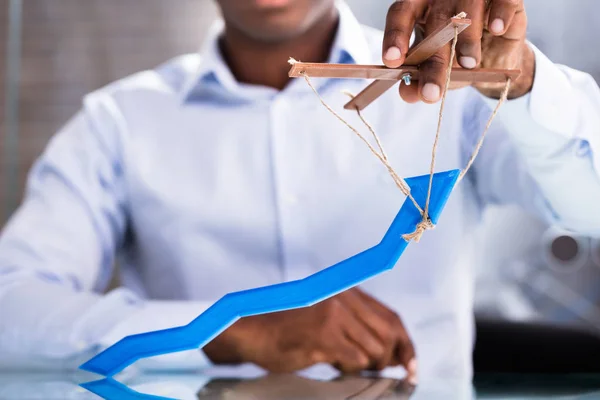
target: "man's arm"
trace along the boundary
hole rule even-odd
[[[87,98],[84,109],[53,140],[31,172],[26,199],[0,238],[0,367],[21,365],[55,369],[77,367],[95,352],[111,345],[128,335],[186,325],[213,303],[144,301],[123,287],[103,296],[97,292],[103,290],[111,274],[114,255],[124,239],[129,209],[121,152],[127,128],[111,98],[94,95]],[[236,323],[208,344],[202,351],[192,350],[141,360],[136,365],[143,368],[196,368],[212,364],[232,364],[252,362],[272,371],[293,371],[321,362],[327,362],[344,371],[357,371],[367,368],[377,369],[402,364],[414,380],[416,375],[415,352],[411,341],[399,317],[372,297],[354,288],[314,307],[246,318]]]
[[[94,95],[87,98],[83,108],[51,142],[30,173],[25,200],[8,224],[0,237],[0,364],[66,368],[76,367],[89,354],[130,334],[186,324],[210,305],[194,302],[164,302],[144,301],[125,289],[117,289],[106,295],[100,294],[110,279],[115,253],[122,243],[127,223],[127,206],[121,138],[124,128],[111,99]],[[199,366],[207,362],[202,352],[194,351],[148,361],[150,364]]]
[[[494,203],[518,203],[541,216],[550,223],[591,236],[600,236],[600,88],[589,75],[563,66],[556,66],[532,45],[535,55],[535,78],[532,90],[529,94],[507,102],[502,108],[475,163],[471,176],[483,201]],[[466,106],[466,140],[464,149],[465,157],[469,156],[477,136],[481,133],[496,101],[474,93],[473,104]]]
[[[459,12],[465,12],[472,21],[472,26],[457,37],[456,60],[463,68],[519,68],[522,73],[511,85],[508,98],[492,128],[469,177],[474,180],[481,199],[487,202],[518,203],[541,215],[548,221],[585,234],[600,237],[600,91],[592,78],[583,73],[555,65],[526,41],[527,19],[524,0],[404,0],[394,2],[388,11],[383,46],[383,63],[392,69],[403,64],[408,52],[410,35],[415,27],[420,27],[426,36]],[[472,102],[465,105],[465,134],[463,152],[465,160],[469,158],[498,98],[504,90],[504,84],[474,83]],[[435,103],[441,99],[451,52],[447,46],[422,64],[418,85],[400,85],[400,94],[405,101]]]

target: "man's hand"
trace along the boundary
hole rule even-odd
[[[399,317],[393,312],[373,298],[358,289],[352,289],[312,307],[245,318],[240,320],[204,348],[206,355],[216,364],[228,364],[246,362],[251,362],[271,372],[293,372],[318,363],[328,363],[345,373],[352,373],[367,369],[380,370],[388,366],[403,365],[407,370],[410,377],[414,380],[416,373],[415,351],[411,341]]]
[[[535,59],[533,52],[526,43],[527,18],[523,0],[397,0],[388,11],[383,47],[383,61],[386,66],[396,68],[402,65],[409,49],[409,40],[414,29],[421,30],[425,37],[435,30],[447,23],[450,18],[464,11],[473,24],[460,35],[457,44],[456,64],[469,69],[480,67],[506,69],[522,69],[522,74],[511,86],[509,98],[516,98],[524,95],[530,91],[533,85]],[[400,85],[400,94],[405,101],[412,103],[419,101],[434,103],[440,100],[445,83],[447,69],[450,57],[450,46],[447,46],[421,66],[422,73],[418,85]],[[476,84],[475,86],[483,95],[499,99],[505,84]]]

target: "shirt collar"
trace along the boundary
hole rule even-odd
[[[208,82],[215,82],[228,89],[234,90],[238,85],[223,57],[219,45],[219,39],[224,29],[224,23],[222,19],[218,19],[212,25],[200,50],[201,60],[196,70],[189,76],[181,90],[181,99],[185,102],[198,87]],[[339,14],[339,24],[328,62],[334,63],[359,64],[367,64],[372,62],[372,56],[363,28],[346,3],[342,0],[337,0],[336,4]]]
[[[368,64],[373,62],[372,57],[372,53],[365,35],[365,29],[356,18],[350,8],[345,2],[340,0],[336,4],[339,14],[339,20],[338,31],[335,38],[330,56],[329,62],[341,62],[357,64]]]

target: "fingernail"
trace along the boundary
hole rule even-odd
[[[416,375],[417,373],[417,360],[414,358],[410,360],[407,366],[407,370],[410,375]]]
[[[401,52],[399,48],[395,46],[391,46],[393,47],[388,48],[384,56],[385,59],[391,61],[395,60],[399,60],[401,56]]]
[[[490,26],[490,29],[493,33],[500,34],[504,31],[505,27],[504,21],[502,19],[498,18],[497,18],[495,19],[494,19]]]
[[[431,102],[435,102],[439,100],[441,90],[439,86],[435,84],[431,83],[426,83],[428,84],[425,84],[422,90],[422,96],[427,100]]]
[[[412,358],[409,362],[407,366],[407,378],[410,384],[416,385],[417,381],[418,381],[417,376],[418,371],[417,363],[416,359]]]
[[[418,382],[418,379],[414,376],[409,376],[407,380],[410,385],[417,386]]]
[[[460,63],[464,68],[471,69],[475,68],[477,66],[477,62],[475,58],[471,57],[464,56],[459,59]]]

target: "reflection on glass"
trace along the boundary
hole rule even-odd
[[[187,393],[181,386],[177,387],[174,383],[157,382],[151,385],[143,385],[149,393],[142,393],[142,389],[136,390],[112,379],[106,379],[85,383],[80,386],[103,398],[110,399],[142,399],[146,400],[180,398],[215,399],[229,400],[236,399],[260,400],[301,399],[313,399],[317,400],[340,399],[368,400],[375,399],[409,399],[413,393],[415,388],[403,380],[354,376],[345,376],[326,381],[309,379],[295,374],[274,374],[255,379],[246,380],[242,379],[220,378],[210,380],[207,384],[196,390],[192,387],[188,387]],[[160,392],[160,396],[155,395]]]
[[[145,400],[170,399],[193,400],[199,399],[226,400],[285,400],[308,399],[397,400],[401,399],[422,400],[450,399],[455,400],[486,399],[515,399],[534,398],[553,399],[576,398],[600,399],[600,376],[588,375],[549,376],[539,375],[477,375],[474,383],[440,378],[422,378],[418,386],[414,387],[400,379],[366,376],[337,376],[332,379],[312,379],[308,377],[290,374],[278,375],[263,375],[243,379],[236,375],[223,374],[218,377],[209,377],[200,373],[192,374],[140,374],[136,373],[118,376],[122,382],[110,379],[98,380],[98,375],[84,374],[0,373],[0,399],[20,400],[41,399],[61,399],[82,400],[103,398],[123,400],[134,399]]]

